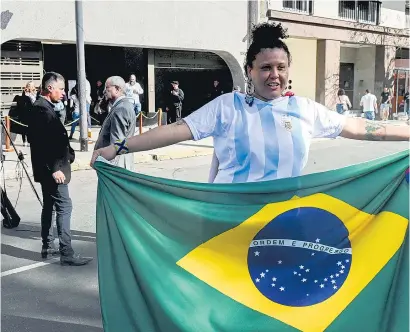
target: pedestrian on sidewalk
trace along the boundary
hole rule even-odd
[[[108,78],[105,84],[105,93],[112,106],[110,112],[102,125],[97,141],[95,145],[95,149],[103,148],[112,145],[117,141],[121,141],[134,135],[136,126],[136,116],[133,105],[129,98],[124,97],[127,89],[125,81],[120,76],[114,76],[109,78]],[[127,155],[125,156],[118,156],[114,163],[118,166],[130,170],[134,170],[134,159],[132,155]]]
[[[371,120],[375,120],[375,112],[377,112],[377,100],[376,96],[371,93],[369,89],[365,89],[365,94],[361,99],[360,104],[363,108],[364,115],[366,119]]]
[[[184,94],[183,90],[179,88],[179,82],[177,81],[172,81],[171,84],[172,88],[167,98],[166,106],[165,111],[166,109],[168,121],[170,124],[180,120],[182,116],[182,103],[184,99]]]
[[[42,246],[41,255],[43,259],[51,255],[61,254],[60,261],[62,265],[84,265],[91,261],[91,257],[82,257],[74,252],[71,243],[71,234],[70,227],[72,207],[72,202],[69,195],[68,184],[71,178],[71,164],[75,158],[74,151],[70,145],[65,128],[60,121],[55,112],[55,104],[65,95],[65,82],[63,76],[54,72],[48,72],[42,78],[42,89],[40,97],[34,104],[30,114],[28,130],[34,179],[41,184],[43,199],[43,205],[41,217],[41,226]],[[59,251],[55,247],[52,220],[53,208],[55,208],[59,242]]]
[[[337,102],[336,106],[336,110],[339,114],[343,114],[350,109],[349,108],[349,107],[352,108],[352,105],[349,98],[346,94],[344,89],[339,89],[336,101]]]
[[[352,118],[341,115],[310,99],[296,96],[282,96],[288,84],[289,68],[291,61],[291,54],[284,40],[287,36],[281,24],[266,22],[255,26],[252,32],[252,42],[247,52],[245,70],[247,77],[246,95],[236,92],[227,93],[215,99],[176,123],[171,125],[158,127],[143,134],[113,144],[105,148],[94,151],[91,166],[100,155],[107,160],[112,160],[118,155],[149,150],[174,144],[191,139],[198,140],[211,136],[214,140],[214,148],[218,165],[214,183],[237,183],[265,181],[283,178],[300,176],[307,162],[311,140],[315,137],[329,138],[342,137],[361,140],[410,140],[408,127],[387,125],[359,118]]]
[[[385,87],[380,97],[380,116],[382,121],[387,121],[389,118],[391,103],[391,95],[389,91],[388,87]]]
[[[16,104],[14,111],[14,113],[12,109],[9,113],[9,116],[20,123],[19,124],[12,122],[10,127],[10,131],[22,135],[23,146],[27,147],[27,125],[31,109],[36,99],[36,88],[33,81],[28,81],[23,91],[21,96],[16,96],[13,100]]]
[[[55,104],[55,111],[60,121],[63,125],[65,124],[66,116],[67,97],[68,96],[64,95],[62,100],[61,100]]]
[[[141,111],[140,95],[142,95],[144,91],[143,90],[141,86],[136,80],[136,76],[133,74],[131,74],[128,83],[126,83],[126,96],[130,98],[133,101],[135,114],[138,116],[138,115]]]

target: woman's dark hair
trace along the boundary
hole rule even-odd
[[[338,96],[342,96],[345,95],[345,90],[343,89],[339,89],[338,92]]]
[[[78,95],[78,88],[77,84],[71,89],[70,96],[73,95]]]
[[[282,27],[281,23],[277,24],[270,22],[265,22],[254,26],[252,30],[252,34],[251,38],[252,42],[247,51],[246,57],[246,61],[244,67],[247,76],[247,68],[248,66],[252,68],[252,64],[256,57],[261,51],[263,49],[272,49],[274,48],[283,49],[286,53],[288,57],[288,63],[290,66],[291,60],[291,55],[289,50],[286,44],[282,40],[289,37],[286,33],[288,30]]]

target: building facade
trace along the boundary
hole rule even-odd
[[[162,106],[163,91],[170,79],[182,80],[189,91],[191,109],[196,107],[195,100],[200,100],[205,92],[204,80],[223,79],[244,89],[243,63],[248,41],[248,21],[254,13],[249,11],[248,1],[84,1],[84,37],[86,45],[86,70],[91,82],[108,75],[119,74],[125,78],[129,72],[138,72],[145,89],[144,110],[153,111]],[[290,1],[274,0],[257,0],[256,20],[282,22],[290,36],[287,42],[292,54],[290,73],[292,89],[297,95],[305,96],[334,108],[338,88],[345,88],[356,109],[366,88],[379,95],[384,86],[396,86],[396,90],[406,90],[408,86],[408,26],[409,22],[408,1],[361,1],[315,0]],[[67,79],[75,79],[75,1],[52,2],[48,1],[25,2],[13,1],[2,1],[2,34],[1,77],[2,101],[9,101],[26,80],[33,80],[38,84],[44,70],[72,69],[66,72]],[[125,65],[111,68],[109,64],[118,64],[123,61]],[[66,63],[59,62],[61,56]]]
[[[290,37],[290,48],[293,58],[291,69],[292,84],[295,93],[311,97],[333,109],[338,89],[343,87],[353,103],[354,108],[358,109],[361,97],[367,88],[379,97],[383,87],[396,87],[398,83],[396,77],[401,77],[400,85],[402,89],[393,89],[398,96],[397,101],[404,90],[408,89],[408,75],[409,59],[408,55],[409,39],[409,6],[408,1],[371,1],[305,0],[303,1],[268,1],[264,3],[265,7],[261,9],[260,15],[261,19],[266,16],[270,20],[281,22],[288,30]],[[404,55],[398,57],[399,52]]]

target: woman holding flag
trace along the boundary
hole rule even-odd
[[[365,140],[409,140],[409,127],[383,124],[359,118],[349,118],[329,110],[324,106],[309,99],[285,94],[287,88],[291,55],[284,40],[288,37],[281,24],[263,23],[254,27],[252,34],[252,43],[247,51],[245,69],[247,80],[246,95],[236,91],[218,97],[183,119],[173,124],[157,128],[141,135],[135,136],[94,152],[91,162],[92,166],[99,155],[109,161],[121,154],[150,150],[188,140],[199,140],[210,136],[214,138],[215,157],[213,163],[214,175],[210,177],[210,181],[216,183],[236,183],[264,181],[301,175],[303,169],[307,162],[311,139],[317,137],[326,137],[333,138],[339,136],[352,139]]]

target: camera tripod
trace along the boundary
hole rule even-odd
[[[6,228],[13,228],[19,226],[20,218],[7,196],[5,185],[5,178],[4,180],[4,188],[1,188],[1,214],[4,216],[3,225]],[[20,151],[18,152],[9,132],[2,117],[1,122],[2,127],[10,142],[13,148],[17,155],[18,159],[17,163],[20,163],[28,180],[33,191],[41,205],[43,204],[38,194],[30,177],[26,167],[27,165],[24,161],[24,154]],[[0,159],[1,157],[2,168],[4,169],[5,158],[1,154]]]

